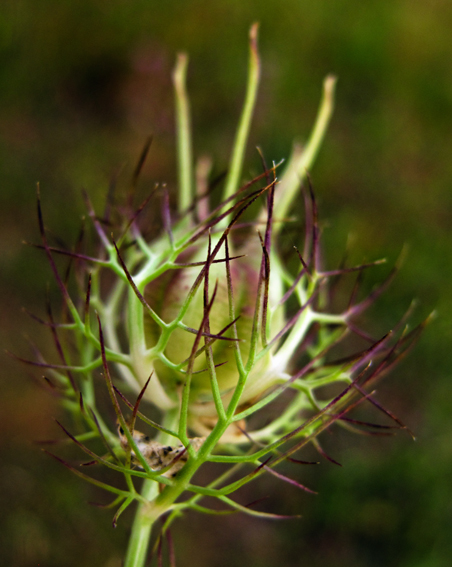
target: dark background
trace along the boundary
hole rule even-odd
[[[263,73],[245,173],[259,167],[253,147],[259,143],[269,160],[288,156],[294,137],[305,139],[313,122],[324,76],[331,72],[338,76],[336,109],[327,138],[312,173],[324,228],[325,254],[332,268],[352,235],[351,263],[385,256],[392,264],[405,244],[409,252],[399,276],[371,314],[373,329],[388,330],[415,297],[420,301],[413,321],[418,322],[436,308],[437,315],[412,354],[379,386],[378,397],[416,432],[415,444],[407,434],[388,439],[365,438],[349,434],[327,435],[324,443],[344,467],[328,464],[299,470],[299,479],[319,492],[319,496],[305,495],[271,477],[253,487],[252,498],[272,494],[268,508],[283,513],[303,513],[303,519],[277,523],[237,516],[216,519],[194,515],[180,520],[174,531],[179,566],[205,566],[414,567],[446,567],[452,557],[450,476],[452,471],[451,412],[451,296],[452,248],[449,241],[452,215],[452,4],[446,0],[313,1],[297,0],[206,1],[102,0],[4,0],[0,9],[0,150],[1,344],[19,355],[30,355],[24,335],[38,341],[45,352],[53,353],[50,342],[21,310],[23,306],[41,315],[50,271],[42,254],[21,244],[22,239],[36,241],[35,184],[40,180],[47,227],[72,243],[84,210],[80,190],[84,186],[99,206],[113,174],[122,168],[125,181],[148,133],[154,133],[154,143],[142,183],[151,187],[156,180],[175,184],[173,97],[170,76],[177,51],[186,50],[190,55],[189,76],[196,154],[211,153],[218,171],[226,166],[244,92],[247,58],[247,36],[250,23],[259,21]],[[29,369],[2,355],[0,475],[2,507],[0,534],[1,564],[18,566],[120,566],[130,517],[126,515],[115,531],[111,526],[111,512],[88,506],[87,501],[108,501],[41,452],[32,440],[60,436],[52,418],[63,415],[55,399],[42,392],[31,379]],[[370,275],[369,285],[383,278],[388,270],[382,266]]]

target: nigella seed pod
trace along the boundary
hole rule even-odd
[[[262,173],[240,186],[243,160],[260,74],[256,24],[251,28],[249,70],[245,102],[221,195],[215,206],[210,203],[208,172],[205,160],[198,166],[195,187],[192,160],[189,104],[185,85],[188,57],[179,56],[174,73],[179,166],[177,210],[170,209],[167,188],[158,188],[135,209],[131,193],[123,207],[117,207],[117,219],[97,216],[86,195],[86,205],[100,243],[95,252],[66,251],[50,246],[43,221],[38,191],[38,218],[43,248],[64,299],[62,324],[56,323],[48,306],[49,321],[43,323],[50,329],[61,361],[49,364],[42,356],[27,363],[46,368],[55,388],[83,431],[75,436],[61,425],[62,430],[91,460],[123,474],[127,489],[101,483],[56,457],[76,474],[114,494],[119,507],[112,523],[135,500],[139,506],[125,567],[143,567],[152,524],[165,514],[164,532],[185,509],[216,513],[198,504],[200,496],[215,497],[232,510],[265,517],[282,517],[244,507],[230,497],[239,487],[267,472],[301,489],[312,492],[297,481],[273,470],[283,460],[302,462],[291,457],[312,441],[325,457],[316,437],[335,422],[376,432],[406,427],[390,412],[384,409],[366,389],[393,366],[419,333],[422,325],[409,332],[405,328],[406,316],[387,334],[376,340],[358,326],[357,317],[376,300],[386,283],[362,300],[359,296],[359,277],[344,308],[332,308],[330,283],[354,272],[360,273],[381,261],[326,271],[320,263],[320,243],[315,196],[308,175],[332,114],[335,79],[327,76],[315,126],[304,149],[295,146],[288,163],[267,165],[261,153]],[[295,199],[304,203],[305,216],[293,254],[296,267],[290,269],[280,252],[281,232]],[[69,256],[76,264],[76,286],[84,291],[73,300],[54,260],[55,253]],[[142,217],[149,203],[157,204],[160,190],[162,230],[150,241],[144,236]],[[348,416],[363,401],[372,403],[390,419],[390,424],[371,424]],[[193,483],[195,472],[208,461],[232,467],[205,487]],[[99,379],[103,380],[118,420],[116,425],[100,411],[97,396]],[[330,352],[344,336],[354,334],[364,347],[338,358]],[[100,456],[83,442],[95,438],[105,445],[109,454]],[[150,145],[148,141],[132,178],[133,189]],[[252,469],[234,482],[228,478],[246,464]],[[144,479],[141,495],[134,486],[136,478]],[[137,420],[148,426],[153,434],[142,433]]]

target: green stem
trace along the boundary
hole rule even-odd
[[[144,567],[146,562],[151,534],[153,525],[160,516],[168,510],[163,506],[156,506],[155,502],[159,495],[159,486],[157,482],[153,480],[147,479],[144,482],[141,494],[145,501],[139,504],[133,524],[127,552],[124,564],[124,567]],[[172,430],[176,427],[179,414],[178,409],[166,412],[164,426]],[[171,438],[168,434],[161,432],[156,440],[164,444],[168,443]]]
[[[153,524],[157,518],[149,514],[149,506],[150,501],[154,500],[158,494],[158,483],[152,480],[145,480],[142,491],[142,496],[148,501],[139,505],[133,524],[127,552],[124,564],[124,567],[144,567],[146,561],[151,533]]]

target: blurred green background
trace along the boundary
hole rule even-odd
[[[449,235],[452,217],[452,3],[448,0],[311,1],[303,0],[166,0],[39,0],[3,0],[0,9],[0,152],[1,342],[9,351],[30,356],[24,334],[39,342],[45,352],[53,353],[49,338],[20,310],[23,306],[42,315],[47,282],[52,278],[43,255],[20,244],[22,239],[36,241],[35,184],[40,180],[46,225],[68,243],[75,239],[83,208],[80,189],[85,186],[96,205],[101,203],[113,174],[122,168],[124,184],[148,133],[154,133],[154,145],[141,183],[151,187],[156,180],[175,184],[173,97],[170,76],[177,51],[190,53],[189,86],[191,95],[196,154],[211,153],[218,172],[226,166],[244,92],[249,25],[259,20],[263,73],[245,175],[259,167],[253,147],[259,143],[269,160],[288,156],[293,138],[305,139],[314,120],[324,75],[331,72],[338,76],[336,111],[323,148],[312,173],[324,229],[325,255],[333,268],[351,235],[351,262],[387,257],[393,263],[406,243],[409,250],[403,269],[373,312],[373,329],[388,330],[415,297],[420,301],[414,317],[418,322],[435,308],[438,314],[410,356],[379,386],[378,399],[405,421],[417,436],[415,444],[403,433],[394,438],[365,438],[349,434],[327,435],[324,444],[343,467],[328,464],[300,469],[300,480],[320,492],[318,496],[303,494],[271,477],[252,489],[250,499],[272,494],[270,506],[275,512],[304,514],[301,520],[274,523],[236,516],[214,519],[195,516],[180,520],[174,530],[179,566],[318,567],[447,567],[452,555],[452,463],[451,392],[452,248]],[[0,563],[20,567],[120,566],[130,515],[113,531],[110,512],[89,506],[86,501],[108,501],[41,452],[32,441],[59,436],[53,418],[62,414],[55,400],[36,386],[27,368],[2,355],[0,476],[1,490]],[[383,278],[388,269],[380,267],[367,277],[370,284]]]

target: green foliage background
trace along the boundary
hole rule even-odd
[[[338,76],[336,111],[325,144],[312,173],[323,222],[326,256],[331,265],[339,260],[348,236],[352,235],[351,262],[387,257],[393,263],[406,243],[410,249],[401,273],[374,311],[373,330],[382,332],[393,324],[414,298],[419,298],[418,321],[435,308],[438,315],[415,350],[379,388],[378,397],[418,435],[416,444],[402,434],[394,439],[364,438],[346,434],[327,436],[323,444],[343,465],[342,469],[329,463],[300,469],[301,481],[319,491],[319,496],[303,495],[271,478],[244,495],[244,502],[271,494],[269,507],[282,513],[303,513],[302,520],[274,524],[237,516],[214,520],[195,516],[179,522],[174,532],[180,566],[272,566],[305,565],[311,567],[444,567],[450,564],[452,517],[450,478],[452,470],[451,416],[452,222],[452,4],[446,0],[380,0],[374,3],[357,0],[215,0],[129,0],[4,0],[0,8],[0,155],[1,343],[19,355],[29,355],[22,333],[30,335],[49,356],[53,354],[50,339],[20,311],[22,305],[42,315],[46,284],[52,277],[42,254],[22,246],[21,239],[36,241],[35,184],[40,180],[47,226],[69,243],[75,239],[83,208],[80,190],[83,186],[100,206],[111,176],[125,164],[121,179],[125,182],[147,134],[154,133],[154,145],[141,184],[150,188],[156,179],[175,186],[173,103],[170,74],[178,50],[190,52],[189,79],[197,155],[210,152],[219,171],[226,165],[244,92],[247,55],[247,32],[252,21],[259,21],[263,76],[249,149],[249,175],[259,166],[253,147],[259,143],[269,160],[288,156],[293,138],[306,136],[315,116],[323,77],[331,72]],[[0,412],[1,563],[13,566],[119,566],[126,539],[127,516],[113,532],[110,512],[87,506],[86,500],[107,501],[40,452],[33,440],[59,436],[52,418],[61,414],[57,401],[36,387],[24,367],[2,357]],[[386,272],[379,268],[373,277],[382,279]]]

